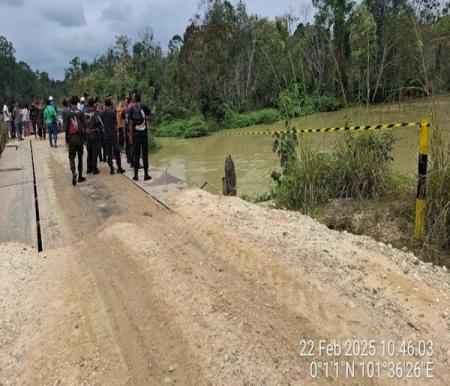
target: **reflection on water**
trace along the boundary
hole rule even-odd
[[[224,173],[225,158],[229,153],[235,162],[239,195],[246,194],[252,195],[266,191],[271,185],[270,173],[278,167],[277,159],[272,151],[272,138],[268,136],[234,136],[217,133],[207,137],[196,139],[175,139],[159,138],[158,143],[162,148],[150,157],[152,163],[174,175],[196,186],[201,186],[208,181],[207,190],[217,194],[221,189],[221,180]],[[423,116],[431,118],[432,105],[437,113],[440,125],[446,137],[450,139],[450,95],[437,99],[434,103],[421,99],[399,105],[380,105],[372,107],[354,107],[331,113],[321,113],[298,119],[293,122],[298,128],[329,127],[363,124],[376,124],[415,121],[419,121]],[[394,168],[404,174],[415,175],[417,171],[418,129],[412,128],[392,129],[397,140],[394,152]],[[327,134],[304,134],[301,138],[316,147],[325,150],[331,149],[334,143],[343,138],[343,133],[329,133]],[[263,125],[238,130],[284,130],[284,121],[270,125]]]

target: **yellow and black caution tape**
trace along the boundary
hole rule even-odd
[[[421,124],[418,122],[404,122],[400,123],[396,123],[377,125],[367,125],[369,126],[362,125],[356,126],[336,127],[322,128],[302,129],[298,129],[294,127],[289,130],[273,130],[251,131],[223,131],[219,134],[248,136],[253,135],[273,135],[277,134],[290,133],[294,132],[299,134],[302,133],[316,133],[339,132],[343,132],[347,131],[351,132],[355,131],[376,130],[380,130],[396,128],[409,127],[417,127]]]

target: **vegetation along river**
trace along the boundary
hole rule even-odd
[[[278,161],[272,150],[273,137],[265,135],[247,136],[228,135],[225,133],[234,131],[275,130],[284,130],[284,121],[269,125],[262,125],[212,134],[211,136],[195,139],[158,138],[159,150],[149,158],[153,164],[196,186],[201,186],[208,181],[206,189],[217,194],[221,188],[221,179],[224,174],[224,160],[229,153],[235,162],[239,195],[254,195],[267,191],[272,183],[270,175],[278,166]],[[416,99],[398,104],[380,105],[365,107],[353,107],[329,113],[316,114],[294,120],[293,124],[300,128],[334,127],[346,125],[395,123],[400,122],[420,121],[421,117],[432,118],[432,111],[436,112],[438,121],[446,138],[450,139],[450,96],[442,96],[434,100]],[[393,167],[400,173],[412,176],[417,173],[418,129],[412,128],[392,129],[396,138]],[[303,134],[300,138],[309,142],[315,147],[324,151],[332,149],[334,142],[344,138],[344,133],[327,133],[323,134]]]

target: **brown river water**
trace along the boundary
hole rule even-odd
[[[236,167],[238,195],[255,195],[266,191],[272,186],[271,172],[278,168],[277,159],[272,151],[273,138],[269,135],[260,135],[242,136],[225,134],[220,132],[207,137],[189,139],[157,138],[160,150],[150,156],[150,161],[157,166],[199,188],[208,182],[205,189],[213,193],[220,193],[225,158],[228,154],[232,156]],[[432,112],[436,113],[437,120],[446,138],[450,140],[450,94],[432,100],[416,99],[398,104],[380,105],[365,107],[351,107],[336,112],[315,114],[295,120],[291,123],[299,128],[338,127],[348,125],[371,125],[389,123],[419,121],[423,117],[432,118]],[[418,141],[418,128],[392,129],[396,139],[393,168],[403,174],[413,176],[417,173]],[[303,134],[299,140],[306,140],[318,149],[325,151],[332,150],[335,142],[343,139],[344,133],[321,133],[317,134]],[[284,130],[285,122],[280,122],[269,125],[260,125],[231,131],[278,130]]]

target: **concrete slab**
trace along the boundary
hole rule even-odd
[[[189,188],[189,184],[169,174],[165,171],[156,167],[150,166],[149,174],[151,175],[152,179],[151,181],[144,181],[144,173],[143,169],[139,169],[139,181],[135,183],[158,201],[159,201],[168,208],[172,205],[174,196],[183,189]],[[134,171],[127,168],[125,176],[133,182]],[[126,157],[122,154],[122,164],[127,166]]]
[[[37,248],[36,218],[34,192],[32,162],[30,144],[28,140],[20,142],[11,141],[5,149],[0,160],[0,242],[14,241],[23,243]]]

